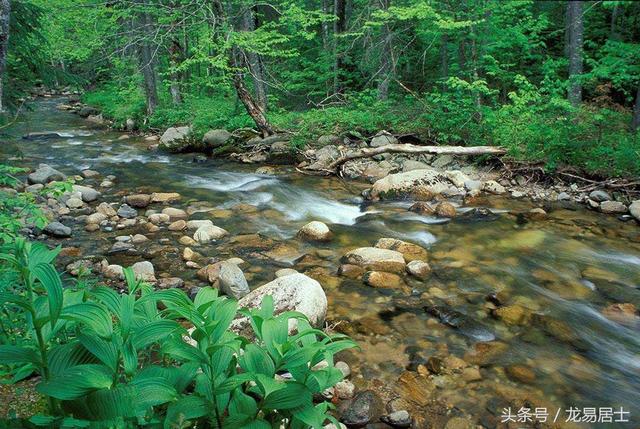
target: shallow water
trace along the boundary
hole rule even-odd
[[[461,313],[507,346],[490,362],[482,362],[481,380],[465,382],[457,374],[434,377],[437,388],[429,394],[473,421],[491,428],[499,422],[502,409],[519,403],[548,408],[550,414],[572,407],[624,407],[632,423],[582,423],[580,427],[636,427],[640,417],[640,324],[619,324],[603,316],[601,310],[611,303],[632,303],[640,307],[640,226],[579,208],[551,207],[547,220],[526,222],[518,214],[537,206],[532,202],[493,197],[478,201],[474,206],[490,208],[495,215],[480,216],[461,206],[459,217],[451,222],[406,211],[410,202],[366,204],[358,195],[367,185],[343,180],[303,176],[290,169],[279,169],[278,176],[254,175],[255,167],[213,160],[194,164],[191,154],[170,156],[146,150],[147,143],[138,138],[119,140],[121,134],[93,127],[83,119],[55,109],[56,99],[32,103],[33,111],[27,113],[1,137],[0,158],[20,157],[16,164],[34,166],[43,161],[71,176],[86,168],[117,176],[114,188],[105,194],[106,201],[119,201],[118,195],[136,192],[178,192],[184,197],[176,206],[193,208],[193,218],[209,218],[230,232],[231,239],[195,250],[209,257],[240,256],[250,263],[246,274],[252,288],[272,279],[274,271],[289,264],[322,282],[330,301],[329,323],[357,338],[363,350],[345,357],[354,367],[354,382],[361,388],[395,388],[399,376],[432,356],[464,356],[476,347],[479,337],[473,331],[442,325],[422,307],[437,304]],[[405,287],[397,289],[376,289],[355,280],[337,276],[340,257],[351,248],[373,245],[381,237],[396,237],[428,248],[433,274],[426,282],[404,277]],[[193,270],[186,269],[179,257],[183,247],[176,242],[180,234],[167,232],[152,234],[144,257],[151,258],[158,272],[185,278],[190,286],[197,284]],[[89,235],[77,224],[73,237],[63,244],[80,246],[85,254],[106,254],[116,235],[133,233],[127,230]],[[294,237],[300,227],[311,220],[323,220],[335,234],[332,242],[315,245],[301,242]],[[526,321],[511,326],[491,315],[495,306],[485,298],[496,291],[507,305],[518,304],[526,314]],[[271,253],[241,246],[234,236],[259,232],[276,241]],[[65,138],[37,141],[19,139],[23,133],[38,131],[59,131]],[[525,380],[505,375],[505,368],[525,364],[534,376]],[[111,263],[134,262],[142,257],[107,255]],[[159,238],[170,238],[169,243],[159,243]]]

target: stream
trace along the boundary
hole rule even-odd
[[[602,310],[615,303],[630,303],[640,308],[640,226],[582,208],[549,204],[545,220],[527,220],[520,215],[539,205],[531,201],[492,196],[479,198],[473,207],[459,208],[459,216],[450,221],[407,211],[412,202],[365,202],[360,196],[367,183],[301,175],[291,167],[278,167],[275,175],[254,174],[257,167],[213,159],[195,163],[192,155],[170,155],[148,150],[143,137],[120,138],[123,133],[99,128],[77,116],[54,108],[61,99],[44,99],[35,102],[1,138],[0,162],[32,167],[44,162],[71,176],[87,168],[116,177],[113,188],[103,191],[100,201],[119,202],[123,195],[141,192],[179,192],[183,198],[171,206],[188,209],[191,219],[208,219],[231,233],[219,243],[193,248],[207,257],[223,259],[238,256],[249,263],[242,268],[252,289],[272,280],[276,270],[289,266],[321,282],[329,300],[328,324],[352,336],[362,349],[348,352],[342,358],[350,364],[357,390],[371,389],[411,410],[413,416],[432,422],[434,428],[456,415],[469,417],[473,423],[493,428],[501,424],[504,408],[546,408],[551,422],[560,409],[558,422],[565,422],[568,408],[623,408],[630,423],[614,422],[580,423],[579,427],[637,427],[640,420],[640,322],[637,313],[617,321]],[[151,234],[133,229],[88,233],[70,217],[65,223],[74,229],[72,238],[52,241],[81,248],[82,256],[103,255],[113,264],[129,264],[148,258],[154,265],[157,274],[184,278],[187,288],[199,285],[194,270],[186,267],[180,256],[184,247],[177,242],[182,233],[164,230]],[[433,272],[426,281],[405,276],[401,288],[375,288],[337,274],[341,256],[353,248],[372,246],[382,237],[392,237],[426,247]],[[142,232],[149,237],[138,256],[106,254],[117,236]],[[334,237],[327,243],[307,243],[295,238],[298,229],[314,219],[327,223]],[[23,133],[54,130],[64,137],[44,140],[22,140]],[[435,307],[458,318],[447,325],[424,307]],[[432,374],[428,383],[414,383],[406,373],[423,374],[426,367]],[[271,250],[256,255],[256,240]],[[521,422],[520,427],[533,427],[535,423]],[[244,241],[237,237],[259,233]],[[490,208],[492,215],[474,208]],[[445,414],[433,401],[449,409]]]

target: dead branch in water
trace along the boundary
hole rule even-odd
[[[484,155],[488,154],[495,155],[499,155],[507,152],[500,147],[486,146],[474,146],[470,147],[454,146],[420,146],[406,143],[408,144],[391,144],[373,148],[364,148],[347,155],[342,156],[329,164],[326,169],[335,173],[340,166],[347,162],[352,160],[370,157],[386,153],[430,154],[470,155]]]

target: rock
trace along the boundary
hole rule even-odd
[[[603,316],[617,323],[631,326],[635,325],[639,325],[640,317],[638,316],[637,309],[635,305],[631,303],[615,303],[617,304],[612,304],[603,309],[602,312]]]
[[[151,202],[151,195],[147,194],[133,194],[125,197],[125,201],[129,206],[137,208],[146,208]]]
[[[479,191],[483,188],[483,184],[481,181],[477,180],[468,180],[464,182],[464,188],[468,191]]]
[[[328,145],[319,149],[313,153],[314,158],[315,156],[316,161],[309,166],[310,169],[314,169],[319,170],[327,168],[331,162],[339,158],[340,156],[340,152],[337,146],[333,145]]]
[[[291,268],[282,268],[284,269],[277,270],[275,273],[276,278],[282,277],[295,274],[299,274],[297,273],[299,272]]]
[[[495,181],[491,180],[484,182],[482,189],[483,190],[490,193],[495,194],[502,194],[506,193],[506,188],[499,183]]]
[[[339,144],[340,142],[340,137],[336,135],[332,134],[327,134],[329,135],[322,135],[318,138],[317,143],[322,146],[324,146],[334,144]]]
[[[561,192],[557,197],[557,201],[570,201],[572,196],[565,192]]]
[[[72,233],[71,228],[66,226],[59,222],[55,221],[48,224],[44,229],[45,233],[51,236],[62,238],[70,237]]]
[[[92,271],[94,265],[92,261],[87,259],[81,259],[69,264],[65,268],[67,273],[73,276],[77,276],[84,273],[88,273]]]
[[[108,253],[112,254],[117,253],[126,252],[134,249],[134,245],[130,243],[123,242],[117,241],[119,242],[114,243],[112,247],[110,249]]]
[[[313,279],[303,274],[295,274],[276,279],[254,290],[238,301],[239,308],[260,308],[264,295],[272,295],[274,303],[275,314],[279,314],[285,311],[297,311],[307,316],[312,326],[318,328],[323,325],[327,310],[327,298],[320,284]],[[232,329],[236,332],[242,334],[250,334],[250,324],[246,316],[232,321]],[[297,320],[290,319],[289,324],[290,333],[297,328]]]
[[[449,419],[445,425],[444,429],[475,429],[476,427],[469,419],[462,417],[454,417]]]
[[[456,216],[457,212],[456,213],[456,208],[450,203],[444,201],[440,203],[435,207],[435,214],[440,217],[452,218]]]
[[[547,214],[545,210],[541,208],[533,208],[527,213],[527,217],[532,220],[543,220],[547,218]]]
[[[88,215],[85,221],[87,225],[91,224],[95,224],[98,225],[107,219],[107,217],[105,214],[98,212]]]
[[[464,314],[445,306],[428,306],[424,308],[428,313],[437,318],[441,323],[456,329],[463,334],[468,336],[478,341],[485,342],[493,341],[495,339],[495,335],[486,327],[479,322]]]
[[[165,289],[182,288],[184,285],[184,280],[178,277],[170,277],[166,278],[162,278],[157,281],[157,287],[161,289]]]
[[[72,186],[73,192],[79,192],[83,201],[86,202],[92,202],[96,200],[101,196],[100,192],[88,186],[76,185]]]
[[[602,190],[594,190],[589,194],[589,198],[599,203],[601,202],[608,201],[612,200],[611,196],[606,192]]]
[[[368,144],[372,147],[378,147],[387,145],[392,144],[397,144],[398,140],[392,135],[386,131],[382,131],[372,138],[371,142]]]
[[[191,128],[187,126],[180,127],[171,127],[166,130],[161,137],[160,140],[159,148],[174,153],[186,151],[190,149],[191,140],[190,136],[191,132]]]
[[[233,135],[225,129],[213,129],[206,132],[202,139],[202,142],[206,148],[216,148],[225,145]]]
[[[443,168],[453,163],[454,159],[453,155],[445,154],[444,155],[440,155],[430,164],[435,168],[439,168],[437,169]]]
[[[94,232],[99,230],[100,228],[101,227],[97,224],[93,223],[91,224],[87,224],[84,229],[88,232]]]
[[[162,210],[162,213],[167,215],[170,217],[171,221],[175,220],[184,219],[188,218],[188,214],[184,210],[176,208],[170,207],[169,207]]]
[[[190,237],[186,236],[182,236],[179,240],[179,243],[183,245],[188,246],[193,245],[198,243]]]
[[[363,276],[363,282],[368,285],[377,288],[389,288],[393,289],[398,288],[404,285],[401,277],[396,274],[392,273],[376,271],[367,271]]]
[[[348,378],[351,373],[351,370],[349,366],[346,362],[342,361],[339,361],[335,363],[334,367],[342,372],[344,378]]]
[[[80,198],[72,197],[71,197],[65,203],[68,208],[73,209],[77,209],[82,208],[84,204],[82,200]]]
[[[125,127],[127,131],[133,131],[136,127],[136,125],[135,120],[134,120],[131,118],[127,118],[125,122]]]
[[[505,371],[508,377],[514,381],[526,384],[532,384],[535,382],[536,378],[535,372],[529,367],[525,365],[510,365],[505,368]]]
[[[149,223],[150,222],[155,225],[164,224],[165,224],[169,223],[171,219],[169,215],[164,213],[153,213],[148,216]]]
[[[108,188],[113,186],[113,181],[107,180],[105,180],[100,183],[100,187],[107,188]]]
[[[444,174],[456,187],[460,188],[464,188],[466,182],[470,181],[470,178],[460,170],[449,170],[444,172]]]
[[[360,427],[364,426],[368,423],[377,421],[380,417],[382,413],[382,405],[381,401],[373,391],[364,391],[357,394],[349,406],[342,415],[341,420],[342,422],[351,427]]]
[[[58,132],[46,131],[41,132],[31,132],[26,134],[22,136],[23,139],[28,140],[43,140],[61,138],[63,138],[66,136]]]
[[[140,244],[145,242],[149,239],[145,236],[141,234],[136,234],[131,238],[131,242],[134,244]]]
[[[468,383],[471,382],[478,381],[482,380],[482,376],[478,368],[474,367],[467,367],[469,368],[464,368],[462,371],[462,377],[464,381]]]
[[[482,367],[491,365],[503,355],[508,350],[508,346],[506,343],[495,341],[488,342],[481,342],[474,344],[472,349],[465,353],[464,360],[469,363],[474,365],[478,365]]]
[[[274,175],[277,173],[276,172],[275,168],[268,166],[264,166],[260,167],[255,170],[255,174],[260,175]]]
[[[623,203],[616,201],[604,201],[600,203],[600,209],[603,213],[610,214],[622,214],[627,212],[627,207]]]
[[[355,386],[351,381],[347,380],[342,380],[337,383],[334,387],[334,391],[336,396],[340,399],[350,399],[354,397],[355,391]]]
[[[423,162],[408,159],[403,162],[402,167],[402,171],[405,172],[416,170],[430,169],[429,165]]]
[[[186,228],[192,230],[196,230],[203,226],[213,226],[213,224],[211,220],[191,220],[186,222]]]
[[[126,204],[122,204],[117,211],[117,215],[120,217],[128,219],[132,219],[138,216],[137,210],[133,208]]]
[[[132,265],[132,269],[136,278],[143,281],[150,282],[154,282],[156,281],[154,268],[151,262],[147,261],[142,261],[136,263]]]
[[[192,261],[202,256],[192,250],[191,248],[187,247],[183,250],[182,259],[185,261]]]
[[[236,299],[239,299],[247,295],[250,291],[249,287],[243,272],[237,265],[226,261],[219,262],[219,279],[220,289],[223,293]]]
[[[48,183],[52,181],[62,181],[66,180],[66,175],[55,169],[46,164],[40,164],[37,170],[28,175],[27,179],[29,184],[44,184]]]
[[[409,208],[409,210],[417,213],[423,215],[433,215],[435,212],[434,208],[429,204],[425,202],[420,201],[415,203]]]
[[[521,325],[527,322],[529,318],[529,312],[523,307],[517,304],[512,305],[499,307],[493,311],[493,315],[508,325]]]
[[[83,106],[78,112],[79,117],[87,118],[90,116],[94,116],[100,114],[100,111],[96,108],[89,106]]]
[[[360,266],[366,270],[400,273],[404,272],[405,268],[405,261],[402,253],[392,250],[373,247],[362,247],[349,252],[342,257],[341,262],[347,264]]]
[[[123,267],[119,265],[111,264],[113,265],[108,265],[103,271],[103,275],[108,278],[112,279],[123,280],[124,278],[124,274]]]
[[[372,199],[385,198],[403,198],[412,193],[416,187],[422,185],[434,195],[445,193],[450,194],[458,194],[457,190],[451,183],[446,176],[432,169],[423,169],[399,173],[389,175],[375,182],[371,190],[370,195]]]
[[[413,260],[408,262],[406,267],[406,271],[413,276],[419,279],[424,280],[429,277],[430,273],[431,273],[431,269],[430,265],[426,262],[419,260]]]
[[[173,231],[180,231],[184,230],[187,226],[187,222],[185,220],[181,219],[172,223],[168,226],[168,230]]]
[[[423,260],[428,258],[428,253],[426,249],[418,245],[393,238],[380,238],[375,245],[376,248],[393,250],[402,253],[405,261],[408,262],[416,260]]]
[[[167,193],[155,193],[155,192],[151,194],[151,202],[154,203],[165,203],[180,200],[182,196],[178,193],[173,192]]]
[[[228,259],[227,258],[227,262],[232,263],[236,265],[240,266],[246,263],[243,259],[237,257],[233,257]]]
[[[304,240],[315,241],[326,241],[330,240],[332,234],[327,225],[322,222],[318,221],[312,221],[301,228],[298,232],[298,236]]]
[[[343,264],[339,267],[338,274],[345,277],[354,279],[358,278],[364,274],[364,269],[360,266],[349,264]]]
[[[203,225],[197,229],[193,236],[194,240],[202,244],[208,243],[213,240],[217,240],[222,238],[228,234],[227,231],[214,225]]]
[[[412,420],[408,411],[404,410],[399,410],[385,416],[382,416],[381,419],[383,422],[388,424],[391,426],[399,428],[407,428],[411,426]]]
[[[43,190],[45,185],[37,183],[39,184],[34,184],[26,187],[25,190],[27,192],[36,194]]]
[[[632,202],[632,203],[629,207],[629,211],[632,216],[637,220],[640,221],[640,200],[637,200]]]

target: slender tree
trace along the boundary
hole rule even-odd
[[[634,106],[632,122],[632,128],[633,132],[637,132],[640,128],[640,85],[639,83],[638,87]]]
[[[388,98],[389,86],[395,71],[395,62],[393,46],[393,33],[390,27],[388,20],[385,20],[382,28],[381,41],[381,49],[379,73],[378,92],[378,99],[385,100]],[[380,0],[380,6],[382,10],[387,11],[390,4],[390,0]]]
[[[3,97],[4,95],[4,82],[6,70],[8,47],[9,38],[10,18],[11,5],[10,0],[0,0],[0,112],[4,111]]]
[[[341,75],[343,67],[343,55],[344,53],[340,46],[340,36],[346,31],[346,0],[334,0],[334,13],[336,17],[334,24],[334,36],[333,41],[334,63],[333,67],[334,79],[333,90],[334,88],[334,93],[339,93],[342,89]]]
[[[153,20],[149,12],[150,3],[149,0],[138,0],[142,6],[138,19],[139,25],[139,38],[141,39],[138,47],[140,66],[143,77],[147,108],[147,114],[152,115],[158,105],[157,84],[157,76],[155,68],[155,64],[156,60],[152,43],[152,38]]]
[[[568,99],[575,108],[580,105],[582,101],[582,85],[580,80],[583,70],[583,34],[584,30],[583,26],[582,5],[582,1],[568,1],[567,6],[568,44],[567,51],[569,62],[569,82]]]

